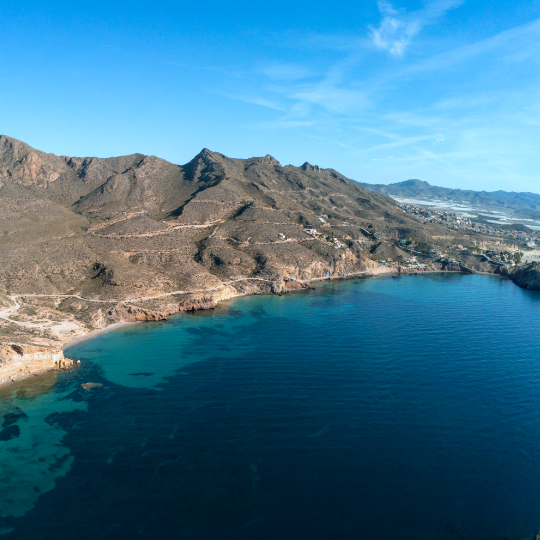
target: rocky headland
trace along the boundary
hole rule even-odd
[[[514,269],[501,269],[498,273],[509,278],[520,287],[529,290],[540,290],[540,262],[533,262]]]
[[[249,294],[282,294],[307,288],[315,281],[391,273],[425,271],[494,272],[500,267],[472,252],[473,247],[488,242],[505,247],[503,241],[457,231],[436,223],[423,223],[404,213],[393,199],[367,190],[335,171],[304,163],[301,167],[282,165],[271,156],[235,160],[205,149],[183,167],[156,157],[137,154],[108,159],[67,157],[44,153],[8,136],[0,137],[0,377],[6,380],[37,370],[66,367],[70,362],[62,357],[61,347],[73,340],[122,322],[160,321],[177,312],[214,308],[221,301]],[[531,268],[511,278],[519,285],[538,289],[538,267]],[[438,250],[454,255],[445,261],[431,254]]]

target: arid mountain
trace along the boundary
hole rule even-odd
[[[404,239],[435,246],[474,243],[475,239],[444,226],[414,219],[397,207],[396,202],[385,195],[369,191],[335,171],[310,165],[283,166],[271,156],[237,160],[205,149],[186,165],[179,166],[153,156],[137,154],[116,158],[77,158],[46,154],[10,137],[0,136],[0,338],[2,342],[54,348],[77,336],[122,320],[160,320],[177,311],[211,307],[220,300],[244,294],[277,293],[307,287],[313,280],[397,271],[377,260],[396,256],[396,264],[411,254],[392,246]]]
[[[360,183],[361,186],[368,190],[387,195],[391,197],[437,199],[443,201],[472,205],[496,209],[511,209],[517,211],[525,217],[534,218],[540,218],[540,195],[535,193],[498,191],[491,192],[445,188],[434,186],[424,181],[414,179],[388,185],[380,184]]]

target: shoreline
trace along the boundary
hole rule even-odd
[[[148,321],[127,321],[115,323],[110,325],[73,338],[67,341],[60,346],[60,350],[64,351],[81,343],[99,336],[126,326],[143,323]],[[343,276],[333,276],[313,278],[309,280],[296,280],[301,283],[310,283],[316,281],[328,281],[337,280],[335,281],[363,278],[376,277],[385,275],[398,273],[397,269],[383,268],[382,271],[370,272],[361,271]],[[243,297],[255,295],[247,293],[241,293],[221,301],[228,301]],[[300,292],[308,289],[299,289],[298,292]],[[296,290],[286,292],[297,292]]]
[[[395,277],[409,275],[433,274],[438,273],[467,274],[467,272],[462,272],[438,270],[415,272],[400,272],[394,268],[384,268],[374,272],[368,272],[362,271],[342,276],[333,276],[313,278],[310,280],[297,280],[301,283],[306,283],[329,281],[344,281],[356,279],[375,277]],[[114,323],[103,328],[97,329],[71,339],[65,342],[59,347],[63,352],[75,346],[99,336],[131,325],[143,323],[148,321],[127,321]],[[12,382],[17,382],[32,376],[38,376],[46,372],[57,371],[57,367],[30,372],[13,379],[7,379],[0,382],[0,387],[4,387]],[[240,297],[251,296],[251,294],[239,294],[225,300],[228,301]],[[488,275],[496,275],[486,272],[476,272],[473,274]],[[301,292],[309,289],[300,289],[286,292]]]
[[[92,339],[96,337],[126,326],[140,323],[146,321],[137,321],[131,322],[125,321],[127,322],[122,322],[114,323],[110,325],[103,328],[98,329],[76,337],[69,340],[62,344],[60,348],[63,352],[64,351],[85,341]]]

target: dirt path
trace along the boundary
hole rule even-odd
[[[121,234],[97,234],[94,229],[93,231],[87,231],[94,236],[101,238],[119,239],[134,238],[146,238],[165,235],[180,229],[200,229],[209,228],[222,223],[226,220],[220,220],[201,224],[179,225],[172,225],[165,229],[157,231],[145,233]],[[112,225],[112,223],[107,225]]]

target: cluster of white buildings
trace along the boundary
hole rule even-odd
[[[502,229],[495,224],[479,223],[475,223],[469,218],[460,214],[454,213],[431,210],[416,206],[407,204],[401,204],[397,206],[405,212],[410,215],[425,222],[431,222],[443,224],[453,228],[473,231],[478,233],[492,236],[497,235],[506,237],[510,237],[526,245],[530,248],[534,248],[540,245],[540,231],[530,234],[526,234],[518,230],[510,230]]]
[[[349,248],[342,242],[336,238],[327,236],[323,233],[319,232],[313,228],[305,228],[303,232],[323,242],[336,248],[342,248],[348,250]]]

